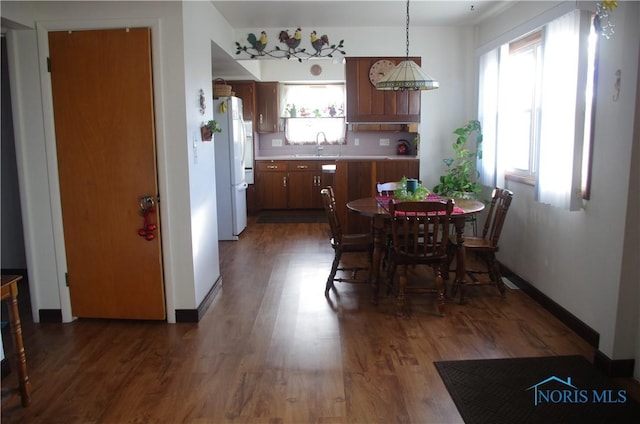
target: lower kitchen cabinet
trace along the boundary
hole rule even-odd
[[[260,161],[256,161],[256,168],[255,185],[257,185],[259,209],[287,209],[288,187],[287,162]]]
[[[302,162],[289,162],[289,173],[288,208],[293,209],[318,209],[323,207],[322,200],[320,193],[322,181],[321,178],[321,163],[316,161]]]
[[[338,214],[344,229],[350,232],[366,232],[370,230],[370,219],[348,212],[346,202],[359,198],[376,196],[376,182],[397,181],[404,176],[411,178],[419,178],[419,159],[398,159],[362,160],[346,159],[333,162],[325,162],[318,160],[299,161],[295,160],[256,160],[256,184],[260,209],[322,209],[323,205],[320,190],[330,184],[334,189]],[[322,165],[330,163],[336,165],[335,173],[322,172]]]
[[[260,209],[322,209],[323,205],[320,191],[323,187],[322,172],[323,161],[312,160],[314,161],[256,161],[256,184],[258,188]]]

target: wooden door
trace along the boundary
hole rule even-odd
[[[68,276],[73,316],[82,317],[136,319],[165,319],[165,308],[159,228],[151,232],[154,237],[149,241],[137,233],[143,226],[140,198],[146,194],[157,200],[157,185],[150,41],[150,30],[146,28],[108,30],[50,32],[49,37],[55,130]],[[157,206],[148,216],[149,223],[159,226],[158,210]]]

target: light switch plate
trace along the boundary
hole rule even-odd
[[[390,144],[390,139],[386,138],[381,138],[380,141],[380,146],[389,146]]]
[[[272,142],[272,147],[282,147],[283,145],[283,140],[281,139],[273,139]]]

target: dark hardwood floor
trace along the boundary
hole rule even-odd
[[[80,320],[67,324],[33,324],[29,316],[24,316],[24,340],[32,389],[32,404],[24,409],[13,393],[17,386],[15,372],[2,379],[2,423],[457,423],[462,421],[432,362],[441,360],[581,354],[592,360],[593,348],[519,290],[508,290],[504,300],[493,286],[468,289],[469,303],[463,306],[448,298],[446,317],[439,317],[433,295],[410,297],[408,317],[396,318],[393,298],[382,296],[378,306],[371,304],[369,286],[340,284],[328,299],[323,294],[333,255],[328,240],[328,224],[257,224],[254,217],[238,242],[220,242],[223,286],[198,324],[97,320]],[[12,359],[11,342],[5,338],[8,357]]]

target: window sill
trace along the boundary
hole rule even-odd
[[[516,182],[527,185],[534,186],[535,186],[535,177],[531,176],[526,176],[513,173],[506,172],[505,175],[505,180]]]

